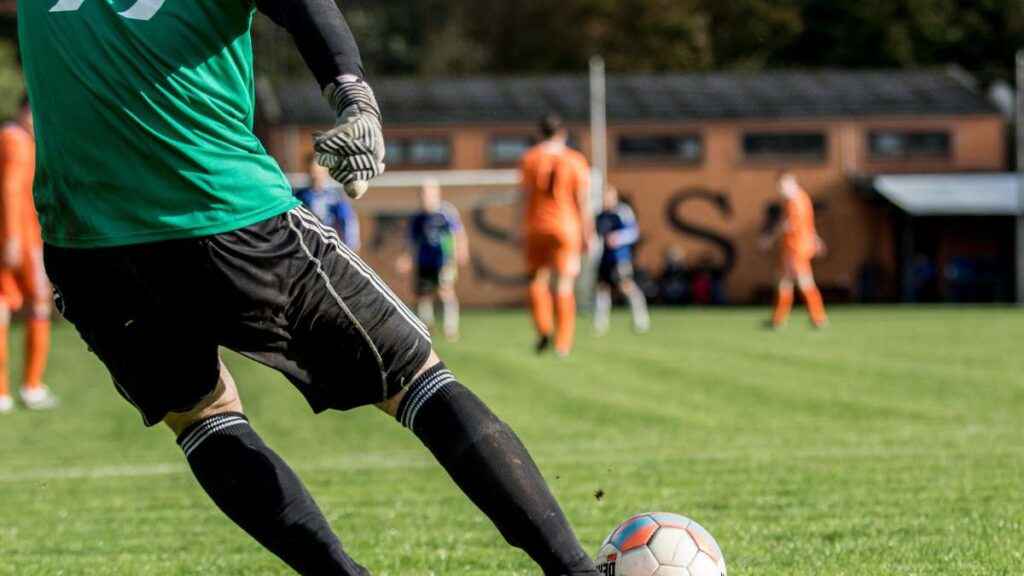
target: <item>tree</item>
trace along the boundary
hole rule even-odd
[[[360,43],[368,69],[377,74],[440,74],[581,72],[593,54],[604,54],[611,71],[645,71],[786,68],[790,67],[877,68],[936,66],[957,63],[985,80],[1012,77],[1013,53],[1024,44],[1024,3],[1019,0],[683,0],[431,0],[351,0],[342,4]],[[293,73],[301,66],[282,35],[263,43],[260,35],[274,34],[261,24],[256,35],[262,71]]]

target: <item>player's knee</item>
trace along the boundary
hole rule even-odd
[[[573,293],[575,289],[575,277],[570,275],[560,275],[557,284],[557,292],[562,295]]]
[[[402,390],[384,402],[377,404],[377,408],[394,418],[397,414],[402,401],[407,393],[408,388],[403,388]],[[432,350],[428,359],[418,371],[412,381],[419,379],[424,373],[438,365],[441,361],[436,352]]]
[[[29,309],[29,314],[31,319],[45,321],[51,319],[52,309],[48,301],[35,301]]]
[[[782,292],[792,292],[794,288],[794,284],[793,280],[787,277],[782,279],[778,282],[778,290]]]
[[[801,275],[798,279],[798,283],[799,287],[803,290],[808,290],[817,287],[813,275],[804,274],[806,275]]]
[[[176,436],[180,436],[188,427],[195,423],[219,414],[228,413],[243,413],[243,409],[237,389],[233,379],[226,369],[222,364],[220,378],[216,389],[206,397],[193,409],[187,412],[176,412],[168,413],[164,419],[164,423],[174,432]]]
[[[0,301],[0,326],[4,327],[9,326],[11,318],[11,311],[9,307],[6,302]]]

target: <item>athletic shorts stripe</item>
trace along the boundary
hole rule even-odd
[[[315,233],[325,242],[332,246],[339,255],[349,263],[375,287],[378,291],[413,327],[418,332],[430,342],[429,330],[395,294],[380,277],[356,255],[347,248],[334,231],[327,228],[313,215],[301,207],[292,210],[291,214],[295,214],[304,228]]]
[[[308,247],[299,229],[295,224],[290,213],[287,217],[289,227],[296,235],[303,251],[309,260],[315,265],[317,274],[321,277],[328,291],[342,311],[355,326],[373,352],[378,363],[383,367],[384,361],[376,345],[362,324],[337,292],[330,278],[324,270],[322,261],[316,258]],[[382,397],[387,398],[387,385],[385,381]]]
[[[376,273],[372,268],[368,265],[343,242],[336,231],[326,226],[302,205],[293,210],[296,215],[313,227],[312,230],[320,235],[322,239],[335,247],[336,251],[340,252],[343,257],[359,269],[379,290],[389,296],[388,300],[398,307],[406,318],[421,328],[420,332],[430,334],[427,326],[414,314]]]
[[[335,231],[326,227],[312,214],[306,211],[304,207],[299,207],[292,211],[302,221],[303,227],[315,233],[325,242],[334,247],[336,252],[373,284],[377,289],[415,329],[429,341],[429,331],[425,324],[407,307],[377,274],[343,243]]]

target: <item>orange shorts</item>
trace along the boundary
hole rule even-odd
[[[797,279],[808,276],[813,275],[812,264],[812,257],[799,253],[788,251],[783,251],[780,266],[782,275]]]
[[[532,274],[543,268],[552,268],[560,275],[578,275],[581,268],[581,257],[580,242],[570,240],[564,235],[541,233],[530,233],[526,239],[526,254],[528,271]]]
[[[10,309],[15,310],[21,308],[27,298],[30,302],[49,302],[52,296],[49,282],[45,272],[41,249],[26,249],[23,254],[21,264],[18,268],[0,270],[0,301]]]

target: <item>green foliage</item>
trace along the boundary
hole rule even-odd
[[[1024,331],[1024,312],[1009,308],[846,308],[833,310],[831,330],[815,333],[796,316],[789,330],[775,334],[758,328],[768,309],[654,311],[654,332],[639,338],[629,333],[626,316],[616,314],[610,336],[593,339],[582,321],[576,356],[564,361],[533,356],[531,327],[525,311],[468,314],[459,345],[439,344],[447,364],[517,430],[537,460],[588,550],[593,551],[615,524],[637,511],[668,510],[690,515],[710,529],[722,545],[732,573],[765,576],[854,575],[919,576],[937,574],[980,576],[1024,574],[1024,446],[1021,441],[1021,416],[1024,412],[1024,359],[1017,336]],[[0,575],[60,575],[289,574],[284,566],[223,517],[196,484],[170,434],[164,429],[147,430],[69,325],[58,325],[48,383],[63,397],[65,407],[54,413],[0,416]],[[513,550],[461,494],[412,435],[373,409],[315,417],[283,377],[230,354],[227,359],[239,385],[247,412],[265,440],[294,465],[352,553],[378,575],[537,575],[523,554]],[[11,337],[13,359],[21,357],[20,327]],[[338,385],[352,385],[339,365]]]
[[[970,3],[951,0],[564,0],[483,0],[353,1],[342,4],[358,36],[369,69],[380,74],[541,73],[582,71],[593,54],[602,53],[613,71],[644,71],[775,68],[784,67],[913,67],[958,64],[988,80],[1011,77],[1014,51],[1024,46],[1024,3],[1019,0],[978,0]],[[260,46],[263,57],[280,64],[284,37]],[[295,71],[294,53],[289,46],[283,51],[292,53],[286,68]]]

